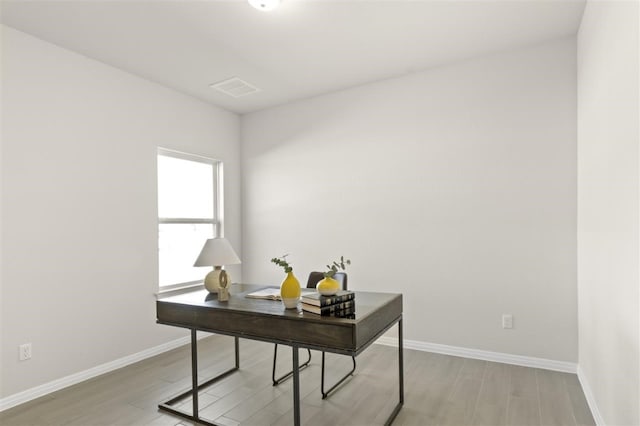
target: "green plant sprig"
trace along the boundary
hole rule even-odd
[[[324,277],[327,278],[332,278],[338,271],[339,270],[346,270],[346,266],[344,265],[350,265],[351,261],[348,259],[344,260],[344,256],[341,256],[339,261],[335,261],[331,264],[330,265],[326,265],[328,270],[328,271],[323,273]]]
[[[292,266],[286,261],[286,257],[290,254],[286,254],[284,255],[283,255],[279,258],[273,258],[272,257],[271,262],[281,267],[283,267],[285,273],[289,273],[293,270]]]

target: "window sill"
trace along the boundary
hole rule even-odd
[[[204,289],[204,282],[198,282],[196,283],[188,283],[181,286],[173,287],[166,289],[160,288],[158,292],[155,293],[157,299],[158,298],[170,296],[173,296],[189,292],[196,290]]]

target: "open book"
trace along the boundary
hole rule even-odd
[[[277,301],[281,300],[280,289],[278,288],[267,288],[250,293],[249,293],[244,297],[251,298],[270,300],[274,300]],[[307,289],[303,288],[301,291],[301,297],[306,295],[315,293],[315,290]]]
[[[246,295],[247,298],[251,298],[271,300],[281,300],[280,292],[280,288],[267,288],[250,293]]]

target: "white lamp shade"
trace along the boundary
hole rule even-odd
[[[248,0],[250,5],[257,9],[264,11],[269,11],[274,9],[278,7],[280,3],[280,0]]]
[[[199,255],[194,264],[195,267],[208,266],[220,266],[234,264],[240,264],[241,262],[239,258],[231,246],[228,240],[224,238],[213,238],[206,241]]]

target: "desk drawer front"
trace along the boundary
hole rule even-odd
[[[344,351],[356,350],[353,324],[342,324],[298,321],[294,318],[268,316],[248,315],[238,312],[218,311],[205,308],[200,309],[191,307],[158,303],[157,309],[158,323],[164,323],[232,335],[251,337],[261,340],[272,340],[280,343],[295,342],[301,345],[306,344]]]

